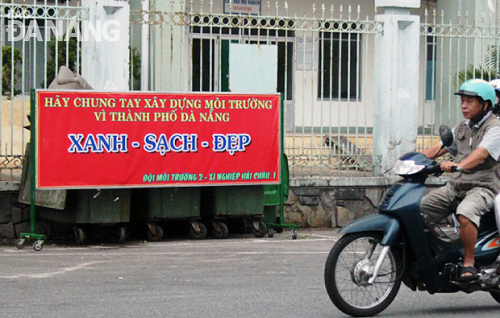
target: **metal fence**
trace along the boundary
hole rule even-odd
[[[422,101],[420,109],[419,129],[421,144],[429,144],[423,141],[435,136],[436,128],[441,124],[453,125],[463,118],[460,110],[459,98],[453,95],[464,81],[474,78],[480,78],[489,81],[500,77],[500,58],[498,54],[500,46],[500,21],[491,15],[484,14],[478,19],[471,17],[466,13],[459,14],[433,10],[426,11],[421,26],[421,43],[424,54],[424,63],[421,68],[422,88]]]
[[[373,158],[371,147],[373,141],[371,136],[372,108],[370,102],[372,97],[373,67],[372,51],[374,35],[382,31],[382,24],[369,17],[364,17],[360,6],[313,6],[310,17],[289,13],[287,4],[270,6],[268,2],[261,15],[234,14],[231,6],[226,7],[227,13],[214,12],[212,0],[209,6],[195,8],[191,0],[189,12],[178,11],[173,5],[164,7],[164,11],[152,11],[136,10],[131,12],[131,25],[146,26],[149,39],[148,56],[140,58],[149,60],[147,85],[143,82],[142,89],[161,90],[213,91],[220,92],[229,91],[228,68],[229,43],[278,46],[278,75],[277,90],[284,98],[285,111],[286,151],[293,176],[316,175],[343,175],[348,171],[357,175],[371,175],[373,166],[378,164],[379,158]],[[132,27],[132,45],[144,39],[144,29]],[[187,47],[184,52],[188,57],[187,61],[179,63],[174,46]],[[170,74],[166,77],[159,74]]]
[[[216,9],[213,1],[188,2],[164,1],[162,9],[131,10],[130,19],[131,55],[130,70],[130,89],[160,91],[208,91],[221,92],[229,90],[228,69],[229,43],[278,46],[278,74],[277,91],[283,94],[285,109],[285,148],[293,178],[305,176],[372,176],[373,167],[378,166],[381,159],[373,155],[373,81],[375,35],[383,33],[383,25],[375,17],[377,12],[357,6],[314,6],[304,15],[290,12],[287,3],[271,5],[264,3],[260,15],[251,15],[232,12],[232,6]],[[66,65],[79,72],[81,60],[81,45],[77,36],[69,39],[63,35],[88,16],[88,10],[66,1],[50,6],[37,0],[29,4],[0,3],[0,76],[2,80],[2,106],[0,110],[0,181],[19,180],[24,147],[28,140],[27,121],[30,88],[46,88],[60,65]],[[417,148],[427,146],[436,140],[435,128],[444,122],[451,125],[461,118],[457,99],[452,94],[463,80],[479,76],[489,80],[499,76],[499,23],[489,16],[476,20],[466,15],[448,16],[446,12],[426,11],[421,20],[421,57],[419,63],[421,87]]]
[[[0,3],[0,76],[1,80],[0,113],[0,181],[4,181],[1,187],[9,189],[15,187],[15,182],[20,180],[25,145],[29,140],[29,130],[22,128],[29,125],[28,116],[30,109],[30,100],[29,96],[31,88],[47,88],[57,72],[59,66],[65,65],[76,72],[80,72],[81,50],[81,45],[78,39],[79,33],[76,29],[79,22],[88,17],[88,10],[79,6],[72,6],[66,1],[55,1],[55,4],[47,5],[47,0],[43,5],[40,1],[33,0],[20,3],[7,1]]]

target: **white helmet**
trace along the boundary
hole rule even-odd
[[[496,101],[494,106],[493,109],[493,113],[497,114],[500,113],[500,79],[495,79],[489,82],[489,83],[495,90],[496,97]]]
[[[495,90],[500,90],[500,79],[495,79],[491,81],[490,80],[489,84],[492,85]]]

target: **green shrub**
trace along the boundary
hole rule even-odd
[[[17,84],[21,74],[20,68],[17,66],[22,63],[21,51],[15,47],[12,53],[12,46],[3,46],[1,51],[2,71],[2,95],[7,95],[11,97],[12,93],[15,95],[20,93],[20,90],[15,89],[15,85]],[[12,63],[12,56],[14,59],[14,63]],[[14,69],[11,67],[14,66]]]
[[[53,36],[48,44],[49,56],[47,63],[47,87],[56,76],[60,67],[64,65],[74,72],[81,74],[81,65],[78,60],[79,55],[81,58],[81,48],[76,38],[74,37],[69,37],[66,40],[66,32],[60,41]],[[56,63],[56,43],[57,45],[57,66]],[[45,83],[43,81],[41,87],[45,87]],[[71,34],[75,33],[74,29],[72,29]]]
[[[486,81],[490,81],[497,78],[497,73],[496,69],[488,66],[481,66],[474,68],[475,65],[469,64],[466,69],[459,72],[458,77],[457,90],[461,85],[461,84],[468,80],[476,78],[480,78]]]
[[[140,80],[141,78],[141,56],[139,50],[135,47],[133,47],[130,51],[130,57],[129,68],[130,72],[133,76],[134,80]]]

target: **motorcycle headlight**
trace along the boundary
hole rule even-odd
[[[411,175],[417,173],[421,171],[425,168],[425,165],[420,165],[416,164],[413,160],[398,160],[394,166],[393,165],[392,171],[396,174],[401,176],[406,175]]]

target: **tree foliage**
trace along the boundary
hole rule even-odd
[[[22,58],[20,50],[15,47],[13,51],[11,46],[3,46],[1,51],[2,71],[2,79],[1,77],[2,85],[2,95],[7,95],[11,97],[15,95],[20,93],[20,90],[14,88],[21,76]]]
[[[76,38],[67,36],[65,32],[61,39],[57,39],[53,36],[48,44],[49,56],[47,63],[47,87],[56,76],[59,69],[62,65],[64,65],[74,72],[80,74],[81,68],[78,57],[81,56],[81,48]],[[73,28],[70,34],[75,32]],[[44,82],[41,87],[45,87]],[[55,54],[57,49],[57,55]]]
[[[470,64],[463,70],[458,73],[458,83],[457,87],[460,87],[462,83],[470,79],[476,78],[480,78],[489,81],[497,79],[500,74],[499,68],[500,64],[498,53],[498,46],[491,46],[488,50],[486,56],[484,66],[474,67],[474,65]]]
[[[135,86],[139,83],[140,83],[141,77],[141,55],[139,51],[136,47],[132,47],[129,51],[130,56],[129,57],[129,71],[133,78],[134,83],[128,83],[132,90],[133,89],[132,84]]]
[[[466,69],[459,72],[458,75],[458,87],[460,87],[465,81],[476,78],[480,78],[486,81],[490,81],[497,78],[498,73],[495,68],[488,67],[487,65],[474,68],[475,65],[469,64]]]

